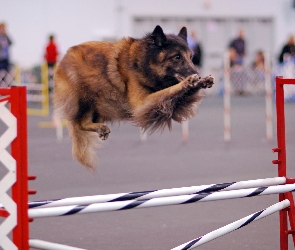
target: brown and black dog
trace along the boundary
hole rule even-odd
[[[153,32],[140,39],[126,38],[114,43],[102,42],[87,42],[70,48],[58,66],[55,75],[54,102],[55,110],[60,112],[67,122],[72,141],[72,148],[73,156],[84,166],[93,168],[95,164],[95,154],[93,150],[97,146],[96,132],[101,140],[106,140],[110,132],[110,130],[105,123],[116,121],[129,121],[145,130],[152,132],[158,129],[162,129],[167,126],[171,129],[172,120],[180,122],[193,116],[195,104],[201,97],[199,93],[200,89],[212,87],[214,80],[212,76],[201,78],[192,62],[192,53],[187,44],[187,30],[184,26],[177,35],[170,34],[166,36],[160,26],[156,26]]]

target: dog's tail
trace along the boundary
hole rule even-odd
[[[93,132],[84,131],[77,127],[78,126],[73,123],[74,122],[68,121],[68,128],[72,141],[72,153],[74,158],[78,160],[81,164],[90,169],[94,170],[96,165],[97,165],[97,160],[96,155],[94,151],[95,148],[99,147],[97,133]]]

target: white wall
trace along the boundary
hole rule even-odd
[[[125,34],[132,31],[132,17],[142,15],[147,16],[151,15],[164,16],[180,16],[219,17],[270,17],[275,19],[275,35],[273,43],[275,47],[274,49],[277,50],[286,42],[288,36],[295,33],[295,9],[293,6],[293,0],[194,0],[196,1],[188,0],[163,0],[159,1],[155,0],[150,0],[143,4],[143,1],[123,0],[123,2],[126,6],[124,15],[125,19]]]
[[[14,43],[11,49],[12,55],[12,60],[24,67],[30,67],[43,61],[43,53],[47,38],[50,33],[56,34],[57,41],[60,47],[61,53],[65,53],[68,47],[84,41],[96,39],[103,36],[128,36],[132,35],[133,29],[133,17],[142,15],[147,16],[195,16],[218,17],[273,17],[275,21],[275,35],[273,39],[274,49],[277,52],[285,42],[290,33],[295,33],[295,8],[292,7],[293,0],[147,0],[83,0],[53,0],[49,1],[41,0],[0,0],[0,22],[4,20],[7,24],[8,31]],[[121,9],[117,7],[121,5]]]
[[[116,23],[116,16],[114,4],[114,0],[103,1],[91,0],[84,1],[82,0],[54,0],[50,1],[40,0],[0,0],[0,22],[7,22],[7,30],[13,42],[11,49],[12,55],[12,60],[24,67],[29,67],[43,61],[44,48],[48,39],[48,35],[52,33],[56,34],[56,39],[62,54],[71,46],[89,40],[93,40],[95,36],[95,31],[100,30],[107,33],[106,29],[114,32]]]

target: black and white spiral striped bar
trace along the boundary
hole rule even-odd
[[[162,197],[166,197],[182,195],[194,194],[211,192],[242,189],[248,188],[252,188],[256,187],[277,185],[286,183],[286,177],[275,177],[273,178],[260,179],[252,180],[235,182],[216,184],[186,187],[166,189],[147,191],[135,192],[112,194],[102,195],[98,195],[79,197],[74,197],[61,199],[40,201],[35,201],[29,202],[29,208],[40,208],[53,207],[75,205],[86,205],[95,203],[114,202],[118,201],[139,200],[143,200]]]
[[[43,249],[60,250],[87,250],[85,249],[79,248],[65,245],[61,244],[55,243],[50,242],[36,239],[29,239],[29,245],[31,248],[38,249]]]
[[[247,189],[243,189],[228,191],[223,191],[211,193],[201,193],[189,195],[184,195],[158,198],[142,200],[138,200],[122,201],[102,203],[96,203],[88,205],[80,205],[45,208],[28,209],[29,218],[72,215],[75,214],[92,213],[97,212],[114,211],[131,209],[136,208],[154,207],[159,206],[174,205],[187,204],[197,202],[201,202],[219,200],[239,198],[250,197],[262,195],[276,194],[281,193],[291,192],[295,191],[295,184],[289,184],[285,185],[281,185],[266,187],[253,188]]]
[[[286,199],[269,207],[265,209],[252,214],[234,222],[218,229],[211,232],[203,236],[197,238],[172,249],[173,250],[189,250],[208,242],[217,238],[233,231],[241,228],[245,226],[254,221],[258,220],[283,209],[290,206],[290,201]]]

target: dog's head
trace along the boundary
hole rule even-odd
[[[144,60],[141,68],[144,72],[145,76],[149,78],[148,84],[151,89],[157,91],[176,84],[190,75],[198,73],[196,68],[192,62],[192,52],[188,46],[187,39],[187,31],[186,27],[183,27],[177,36],[172,34],[166,35],[160,26],[156,26],[153,32],[149,34],[143,39],[145,46],[141,48],[144,52]]]

